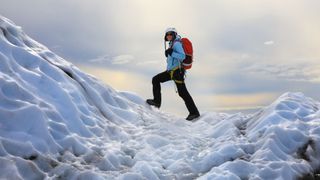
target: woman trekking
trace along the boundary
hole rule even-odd
[[[172,79],[176,84],[179,96],[183,99],[188,110],[189,114],[186,120],[192,120],[201,116],[193,100],[186,87],[184,79],[185,75],[185,68],[182,67],[182,63],[186,56],[183,46],[181,42],[181,38],[178,34],[175,28],[168,28],[165,33],[165,38],[164,36],[165,41],[169,41],[169,48],[165,50],[165,55],[167,58],[167,68],[165,71],[158,74],[152,78],[153,89],[153,93],[154,99],[148,99],[146,102],[150,105],[160,108],[161,104],[161,87],[160,83],[166,82]]]

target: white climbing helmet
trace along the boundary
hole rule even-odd
[[[170,27],[166,29],[165,33],[172,32],[173,32],[177,34],[177,32],[176,28],[172,27]]]
[[[176,39],[177,35],[177,31],[174,27],[170,27],[166,29],[164,37],[165,42],[168,41],[166,37],[167,35],[167,33],[171,32],[172,33],[173,31],[173,40]]]

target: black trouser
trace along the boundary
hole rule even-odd
[[[173,72],[173,76],[171,79],[170,72],[166,71],[160,73],[153,77],[152,81],[153,87],[153,91],[154,101],[159,104],[161,105],[161,87],[160,83],[162,83],[170,80],[174,80],[177,87],[179,96],[183,99],[188,110],[190,114],[199,114],[199,112],[191,96],[188,91],[184,82],[184,78],[185,70],[183,69],[178,69]]]

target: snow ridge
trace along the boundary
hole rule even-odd
[[[211,179],[294,179],[312,173],[320,167],[320,104],[300,93],[286,93],[269,106],[252,115],[204,112],[200,120],[193,123],[151,108],[145,104],[143,99],[131,92],[120,92],[104,84],[94,77],[83,72],[29,37],[16,25],[5,17],[0,16],[0,179],[42,179],[46,178],[73,179]]]

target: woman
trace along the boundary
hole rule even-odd
[[[200,114],[192,98],[187,89],[184,81],[185,69],[181,67],[181,63],[185,58],[185,53],[180,40],[181,38],[177,33],[176,28],[168,28],[165,33],[165,38],[164,36],[165,41],[169,41],[169,48],[165,51],[165,55],[167,58],[167,70],[154,76],[152,80],[153,88],[153,93],[154,99],[148,99],[146,102],[150,105],[160,108],[161,104],[161,87],[160,83],[166,82],[173,79],[177,87],[179,96],[183,99],[189,112],[189,114],[186,120],[192,120],[199,117]]]

